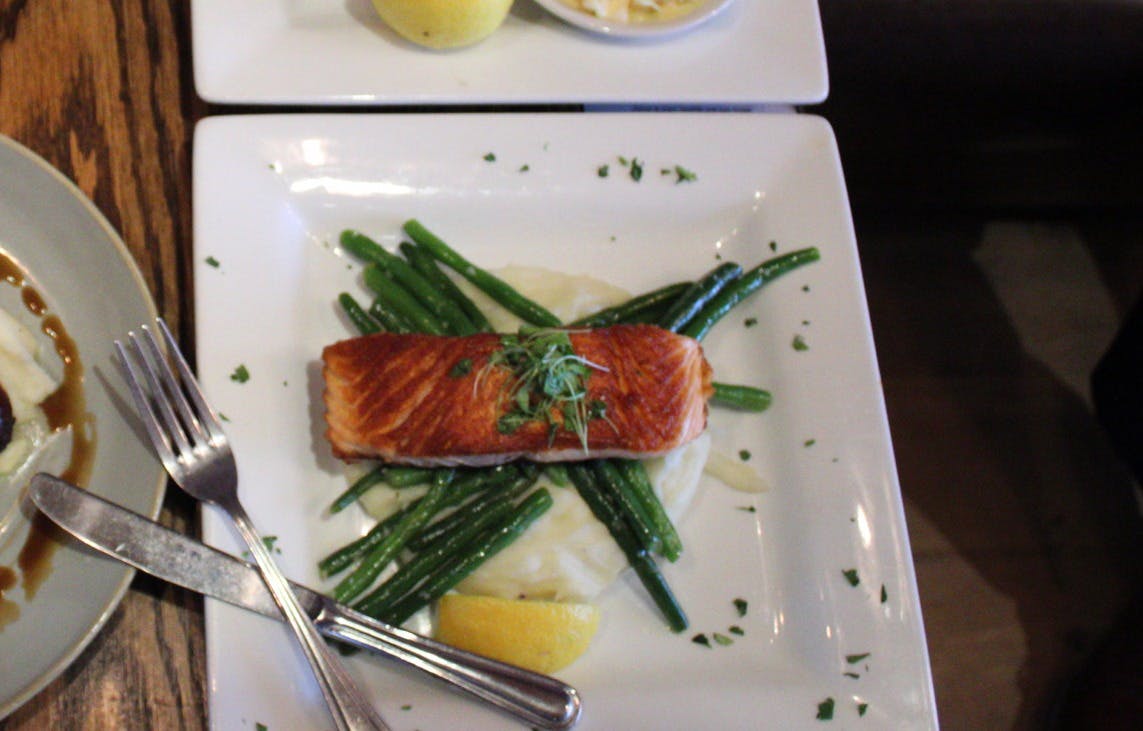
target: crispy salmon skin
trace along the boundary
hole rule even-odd
[[[497,464],[519,458],[541,461],[562,461],[603,457],[643,457],[662,454],[698,436],[706,427],[707,401],[712,393],[711,370],[697,341],[651,325],[619,325],[607,328],[568,331],[574,353],[594,365],[586,379],[587,402],[603,404],[597,416],[587,421],[586,452],[579,433],[535,419],[505,431],[499,426],[516,376],[508,367],[488,361],[502,346],[502,335],[486,333],[460,337],[417,334],[380,333],[341,341],[325,348],[322,352],[327,433],[334,454],[343,459],[378,459],[386,462],[430,466]]]

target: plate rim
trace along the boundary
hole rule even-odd
[[[480,84],[465,80],[457,86],[425,89],[341,88],[330,91],[316,91],[267,82],[264,74],[255,75],[258,82],[232,80],[235,70],[213,58],[215,45],[231,46],[223,32],[212,29],[229,6],[222,0],[194,0],[189,8],[193,53],[192,81],[197,95],[208,103],[225,104],[284,105],[318,108],[331,105],[355,107],[383,106],[394,107],[433,104],[460,105],[627,105],[637,108],[689,107],[762,108],[778,105],[807,105],[823,103],[829,95],[830,77],[821,15],[817,0],[770,0],[796,6],[800,17],[809,22],[803,42],[807,49],[804,58],[799,57],[797,67],[806,69],[797,83],[769,92],[750,86],[728,91],[707,92],[700,89],[631,97],[630,91],[595,93],[578,90],[559,92],[551,90],[522,92],[496,86],[491,92],[480,92]],[[549,17],[553,23],[592,42],[607,45],[653,45],[656,39],[607,37],[570,25],[540,4],[525,0],[538,14]],[[258,37],[260,46],[283,48],[296,46],[306,37],[290,26]],[[263,16],[258,22],[289,26],[277,16],[282,13],[275,0],[254,0]],[[724,15],[739,8],[731,0],[716,15]],[[426,65],[432,66],[441,62],[439,51]],[[443,53],[475,53],[479,47]],[[366,4],[363,0],[349,0],[345,5]]]
[[[883,394],[879,389],[878,393],[882,405],[877,426],[881,428],[888,440],[883,447],[888,453],[893,488],[895,493],[892,527],[901,530],[902,548],[906,551],[896,571],[907,575],[906,584],[910,587],[909,607],[919,640],[919,645],[910,644],[909,651],[917,653],[924,663],[927,677],[924,684],[919,683],[914,687],[923,697],[917,706],[933,715],[928,719],[936,728],[936,713],[935,696],[933,692],[931,667],[924,629],[922,610],[916,579],[915,567],[908,540],[908,535],[904,517],[904,508],[895,461],[892,456],[891,434],[888,428],[887,415],[883,407]],[[203,120],[196,129],[196,137],[200,132],[208,130],[212,131],[232,125],[243,125],[250,119],[258,119],[263,126],[261,132],[247,132],[255,145],[259,139],[269,138],[282,141],[295,138],[298,130],[308,128],[314,130],[322,129],[322,120],[345,116],[320,112],[288,115],[239,115]],[[844,182],[832,129],[825,118],[810,114],[784,115],[784,123],[803,124],[813,128],[815,135],[806,137],[826,147],[826,136],[833,150],[829,162],[838,166],[838,183],[844,196]],[[561,117],[586,120],[599,118],[606,115],[598,113],[589,114],[573,113],[524,113],[507,115],[484,112],[471,112],[452,116],[517,117],[528,117],[539,119]],[[670,117],[676,120],[681,116],[672,112],[658,114],[643,114],[617,113],[616,116],[649,119],[654,116]],[[765,124],[775,121],[780,115],[740,114]],[[354,115],[359,119],[378,121],[393,120],[392,115],[376,114],[372,115]],[[288,120],[285,127],[279,127],[277,120]],[[847,208],[845,212],[848,218],[852,230],[852,220]],[[860,286],[860,269],[852,274],[857,277]],[[207,609],[209,613],[215,603],[209,603]],[[707,119],[712,119],[711,115],[699,115]],[[418,115],[401,115],[407,119]],[[330,132],[331,136],[336,139],[336,132]],[[735,115],[717,115],[722,118]],[[871,339],[867,346],[873,348]],[[201,150],[205,146],[195,146]],[[226,609],[219,604],[218,609]],[[441,115],[425,115],[437,117]]]
[[[136,285],[144,307],[152,317],[157,316],[157,307],[140,269],[122,238],[95,204],[75,183],[33,150],[7,134],[0,133],[0,144],[34,165],[40,173],[78,204],[99,228],[117,255],[117,261],[124,265]],[[69,651],[64,653],[38,676],[30,678],[18,692],[6,699],[0,700],[0,720],[8,717],[45,689],[70,667],[100,633],[120,605],[136,574],[136,570],[120,563],[121,571],[109,600],[101,609],[93,624],[72,643]],[[155,519],[161,510],[166,490],[166,474],[161,472],[146,513],[147,517]]]

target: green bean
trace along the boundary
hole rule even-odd
[[[538,518],[551,507],[553,501],[549,492],[542,488],[531,493],[514,509],[500,526],[489,530],[462,549],[462,553],[433,573],[414,591],[407,595],[381,614],[379,618],[392,625],[400,625],[423,607],[439,598],[462,581],[486,561],[512,543]]]
[[[382,325],[367,312],[349,293],[343,292],[338,296],[338,301],[343,311],[361,335],[366,335],[382,331]]]
[[[710,400],[712,404],[753,412],[763,412],[771,405],[772,397],[769,391],[751,386],[713,382],[712,384],[714,391]]]
[[[688,282],[680,282],[659,288],[632,298],[618,305],[603,309],[570,323],[571,327],[605,327],[613,324],[639,321],[645,314],[657,312],[658,309],[673,302],[692,285]]]
[[[342,247],[364,260],[370,262],[383,270],[435,316],[442,325],[450,334],[464,335],[477,331],[472,323],[454,302],[407,261],[401,257],[388,251],[360,232],[346,230],[341,233],[340,240]]]
[[[323,578],[327,578],[343,571],[351,566],[354,562],[367,553],[382,540],[391,530],[404,511],[398,511],[385,520],[377,523],[367,533],[324,557],[318,563],[319,570]]]
[[[776,278],[803,265],[819,260],[820,254],[817,248],[810,247],[785,254],[763,262],[726,287],[704,306],[702,310],[679,332],[700,341],[717,322],[735,306],[748,296]]]
[[[459,530],[470,518],[474,511],[478,512],[484,509],[482,506],[505,496],[518,496],[535,484],[538,477],[537,472],[525,473],[520,472],[505,479],[495,481],[489,480],[487,486],[470,501],[460,506],[454,511],[427,525],[408,541],[408,545],[411,550],[420,551],[427,545],[443,536]]]
[[[331,514],[340,512],[355,502],[365,493],[373,487],[383,482],[385,478],[385,469],[383,465],[379,465],[363,475],[352,483],[349,488],[336,498],[329,508]]]
[[[435,479],[443,468],[436,469],[432,468],[398,465],[384,465],[384,482],[391,487],[399,489],[427,484]]]
[[[446,296],[450,298],[465,315],[476,331],[491,332],[493,328],[482,311],[457,285],[451,278],[440,269],[432,255],[419,245],[403,241],[398,247],[411,265]]]
[[[698,280],[692,283],[688,288],[673,304],[659,322],[659,326],[676,333],[695,317],[707,303],[729,284],[742,276],[743,269],[737,263],[727,262],[715,267]]]
[[[368,264],[363,271],[363,279],[367,287],[375,293],[379,299],[398,313],[411,325],[413,331],[441,335],[449,335],[449,330],[441,320],[414,298],[412,294],[386,272],[374,264]]]
[[[552,483],[559,487],[566,487],[569,483],[570,479],[567,473],[566,464],[555,462],[553,463],[545,463],[543,467],[543,472]]]
[[[686,616],[650,553],[644,549],[608,496],[600,487],[593,472],[584,465],[569,465],[569,473],[576,488],[595,516],[605,525],[624,554],[653,601],[663,614],[672,631],[681,632],[689,625]]]
[[[491,526],[503,522],[513,509],[513,501],[507,496],[499,496],[495,500],[474,508],[468,520],[456,530],[423,547],[416,556],[355,605],[355,609],[372,617],[381,613],[387,605],[411,591],[434,571],[455,556],[458,551]]]
[[[644,463],[638,460],[617,459],[613,460],[635,498],[643,505],[661,542],[660,553],[671,562],[676,561],[682,553],[683,547],[682,541],[664,507],[655,492],[646,471]]]
[[[505,282],[488,271],[476,266],[464,258],[441,239],[427,229],[414,218],[404,224],[405,232],[436,259],[451,268],[497,302],[522,319],[531,324],[543,327],[557,327],[561,324],[559,318],[535,302],[525,297]]]
[[[380,297],[375,297],[368,312],[386,331],[394,333],[406,333],[413,332],[415,328],[398,312]]]
[[[436,481],[425,496],[419,501],[414,509],[406,513],[387,535],[375,546],[369,552],[355,569],[338,584],[334,588],[332,595],[337,601],[349,602],[370,586],[404,547],[409,537],[416,533],[435,513],[449,487],[449,480],[441,479]]]
[[[607,490],[615,506],[626,519],[629,526],[644,549],[654,553],[661,552],[662,543],[649,513],[624,476],[611,460],[593,460],[587,463],[594,473],[600,487]]]
[[[343,571],[372,550],[407,515],[414,510],[425,497],[421,496],[380,521],[364,535],[331,553],[319,561],[318,565],[322,576],[327,578]],[[509,479],[500,472],[505,465],[489,470],[456,476],[439,509],[455,506],[486,487],[486,481],[491,480]]]

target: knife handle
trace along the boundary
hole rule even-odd
[[[581,701],[576,689],[554,678],[457,649],[403,629],[384,624],[324,597],[321,608],[314,621],[319,630],[326,635],[358,647],[395,657],[437,678],[453,685],[539,728],[561,730],[570,728],[577,722],[581,708]]]

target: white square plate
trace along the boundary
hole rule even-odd
[[[599,37],[564,23],[529,0],[518,0],[502,27],[477,46],[446,52],[433,52],[404,41],[382,23],[368,0],[194,0],[191,9],[195,85],[199,95],[209,102],[271,104],[431,104],[499,103],[534,104],[724,104],[747,105],[817,103],[827,97],[827,68],[816,0],[737,0],[717,16],[685,35],[654,41],[624,41]]]
[[[677,636],[667,629],[635,581],[621,580],[602,596],[603,626],[587,653],[560,675],[585,698],[581,729],[819,728],[818,704],[832,697],[837,728],[935,729],[935,710],[919,604],[846,194],[832,130],[819,118],[795,115],[649,114],[244,116],[206,119],[196,131],[194,174],[197,354],[203,385],[224,414],[238,456],[242,494],[257,525],[278,539],[281,563],[292,577],[320,589],[316,560],[367,529],[369,522],[355,509],[330,518],[324,509],[346,484],[323,439],[319,357],[323,345],[350,335],[334,300],[341,290],[360,292],[359,269],[335,245],[342,228],[358,228],[393,248],[403,221],[415,216],[473,261],[492,268],[513,263],[595,275],[636,293],[703,273],[719,258],[753,265],[779,252],[817,245],[823,258],[763,288],[703,341],[717,380],[762,385],[774,393],[773,407],[759,415],[713,409],[710,426],[716,448],[733,455],[744,449],[771,489],[749,496],[704,477],[699,496],[680,526],[687,552],[663,569],[689,614],[692,630]],[[215,728],[324,728],[328,723],[319,696],[283,626],[210,601],[206,607],[211,722]],[[349,658],[394,729],[475,729],[515,728],[514,722],[379,658]],[[207,541],[238,552],[233,530],[214,512],[206,509],[203,528]],[[730,646],[702,647],[691,636],[727,632],[731,624],[745,630]],[[637,183],[617,161],[619,155],[641,160],[646,174]],[[692,183],[659,172],[677,164],[696,173]],[[245,384],[229,378],[239,364],[250,372]],[[749,602],[746,617],[735,614],[735,598]]]

